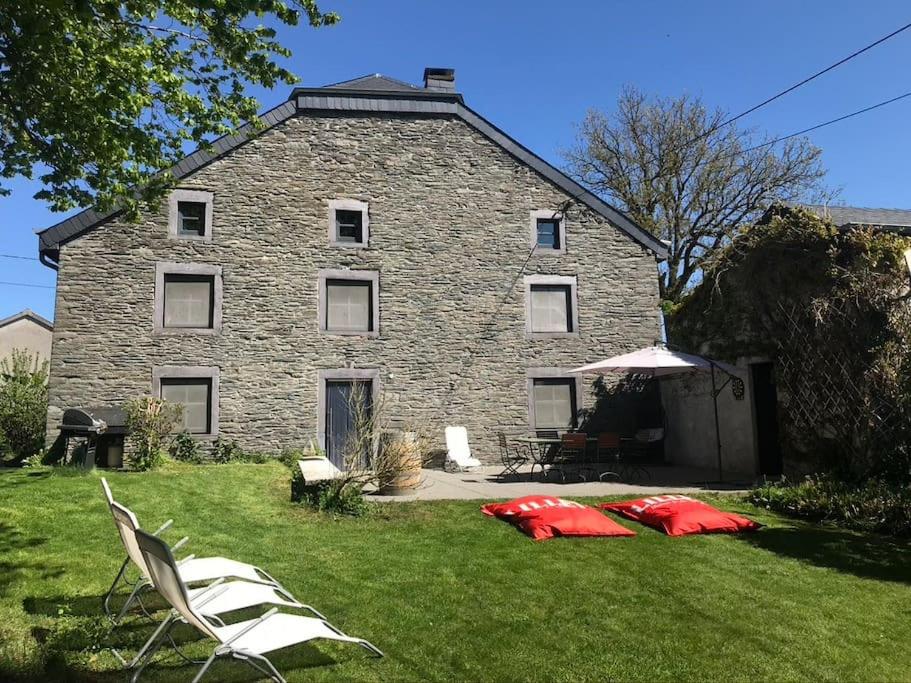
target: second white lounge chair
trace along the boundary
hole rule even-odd
[[[472,456],[468,440],[467,429],[463,426],[449,426],[445,428],[445,437],[447,449],[446,461],[447,465],[451,464],[461,471],[464,471],[472,467],[479,467],[482,463]]]

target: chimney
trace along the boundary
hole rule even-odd
[[[455,73],[454,69],[448,68],[435,68],[429,67],[424,69],[424,88],[428,90],[440,92],[455,92]]]

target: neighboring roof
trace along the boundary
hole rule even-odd
[[[0,328],[23,319],[28,319],[43,327],[53,332],[53,323],[29,309],[25,309],[25,310],[3,319],[0,319]]]
[[[872,208],[860,207],[815,205],[805,205],[805,208],[824,218],[828,218],[837,226],[843,228],[857,226],[869,226],[911,235],[911,210],[903,209]]]
[[[294,88],[288,101],[259,116],[263,126],[254,132],[249,124],[241,128],[238,134],[217,139],[208,149],[199,149],[168,170],[178,179],[182,179],[243,144],[250,139],[298,114],[315,112],[392,113],[456,116],[579,201],[608,220],[638,243],[663,258],[667,253],[666,245],[623,213],[605,202],[519,143],[465,105],[462,94],[418,87],[379,74],[375,74],[321,88]],[[39,232],[39,252],[44,263],[46,258],[58,260],[60,246],[103,224],[119,214],[119,209],[101,213],[88,209]]]

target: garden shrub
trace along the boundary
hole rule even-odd
[[[325,481],[305,487],[299,471],[292,475],[292,499],[316,510],[324,512],[357,517],[362,516],[369,511],[370,507],[363,494],[362,487],[341,481]]]
[[[133,447],[127,459],[134,470],[145,471],[158,467],[164,459],[167,444],[182,413],[182,406],[152,397],[142,397],[128,402],[125,407],[127,417],[128,437]]]
[[[10,356],[0,361],[0,461],[6,460],[10,464],[17,464],[41,451],[45,441],[47,411],[47,390],[48,362],[39,362],[37,354],[33,356],[24,350],[13,350]]]
[[[809,478],[796,484],[771,484],[753,490],[746,498],[755,505],[792,516],[819,522],[829,522],[857,530],[877,532],[897,536],[911,536],[911,487],[874,480],[853,484],[831,478]]]
[[[212,457],[213,462],[220,464],[225,464],[235,462],[243,462],[245,459],[245,454],[241,446],[233,440],[222,439],[221,436],[214,441]]]
[[[175,436],[172,441],[169,450],[171,457],[175,460],[195,464],[199,464],[205,461],[199,442],[186,431],[182,431]]]

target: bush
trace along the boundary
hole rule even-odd
[[[178,461],[196,464],[204,463],[204,459],[199,442],[195,439],[186,431],[182,431],[174,437],[169,449],[169,452],[172,458]]]
[[[292,499],[322,512],[359,517],[367,513],[370,507],[363,495],[361,486],[339,481],[327,481],[305,487],[298,469],[292,476]]]
[[[0,460],[9,460],[13,464],[17,464],[41,451],[44,445],[47,415],[47,389],[48,361],[40,362],[37,355],[33,357],[26,350],[13,350],[9,357],[0,362]]]
[[[127,415],[129,438],[133,448],[129,456],[129,461],[134,470],[145,471],[158,467],[164,458],[166,445],[182,413],[182,405],[169,403],[161,399],[150,397],[142,397],[128,402],[125,407]]]
[[[220,464],[225,464],[233,462],[243,462],[246,458],[244,451],[234,440],[225,440],[219,437],[214,441],[212,458],[213,462]]]
[[[911,536],[911,487],[872,480],[862,484],[851,484],[828,478],[808,478],[801,483],[768,485],[754,490],[746,498],[755,505],[796,517],[822,522],[829,522],[857,530],[878,532],[898,536]]]

